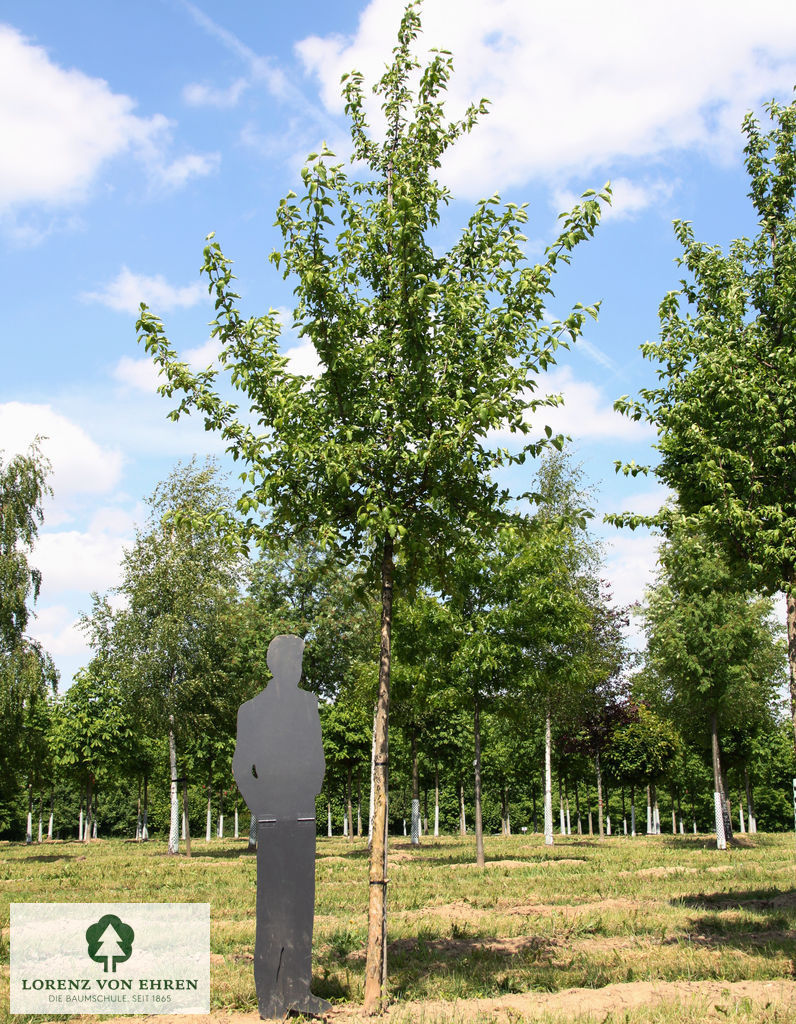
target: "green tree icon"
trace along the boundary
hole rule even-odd
[[[112,914],[106,914],[86,930],[86,938],[88,945],[88,954],[93,961],[104,964],[104,972],[115,972],[117,964],[126,961],[131,956],[134,937],[134,930],[117,916]]]

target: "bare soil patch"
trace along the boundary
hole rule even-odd
[[[520,993],[493,998],[451,1001],[417,1001],[392,1004],[380,1019],[395,1024],[404,1021],[444,1022],[449,1021],[464,1024],[486,1019],[515,1024],[518,1016],[531,1020],[550,1014],[558,1014],[563,1018],[588,1015],[601,1022],[609,1015],[667,1004],[673,1005],[704,1004],[704,1021],[724,1020],[729,1010],[742,999],[761,1006],[777,1006],[788,1012],[796,1012],[796,983],[782,980],[764,981],[637,982],[610,985],[597,989],[573,988],[554,993]],[[258,1013],[215,1012],[209,1015],[158,1016],[157,1024],[259,1024]],[[364,1020],[360,1006],[342,1005],[333,1007],[324,1019],[331,1024],[360,1024]],[[127,1024],[130,1018],[104,1018],[104,1024]],[[99,1018],[83,1017],[85,1024]]]

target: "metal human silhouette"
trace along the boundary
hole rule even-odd
[[[262,1018],[282,1017],[290,1011],[319,1016],[331,1005],[310,992],[315,883],[315,797],[320,790],[325,770],[317,696],[298,688],[302,670],[303,640],[297,636],[279,635],[270,642],[266,661],[274,677],[264,690],[239,707],[233,769],[237,785],[257,823],[257,881],[254,971],[259,1011]]]

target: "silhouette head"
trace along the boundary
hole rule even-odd
[[[267,653],[267,664],[277,684],[297,686],[301,677],[304,640],[296,635],[278,635],[270,642]]]

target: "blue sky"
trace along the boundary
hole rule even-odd
[[[403,5],[397,0],[327,4],[297,0],[289,6],[243,0],[212,6],[201,0],[139,0],[138,4],[5,0],[0,27],[0,272],[4,294],[0,394],[0,450],[21,451],[36,433],[46,434],[55,491],[34,557],[45,579],[32,629],[57,659],[64,686],[89,655],[76,621],[92,590],[104,591],[117,581],[120,554],[144,515],[141,501],[181,458],[221,451],[198,423],[166,421],[169,404],[155,393],[154,373],[135,343],[134,320],[140,299],[164,316],[172,342],[198,366],[212,359],[207,326],[212,314],[198,273],[204,236],[213,230],[235,264],[245,313],[290,306],[292,290],[266,261],[278,239],[272,224],[278,199],[297,183],[304,156],[325,140],[343,158],[349,145],[338,85],[341,73],[357,66],[372,82],[388,59]],[[580,248],[558,281],[550,312],[563,316],[572,302],[603,302],[599,321],[549,375],[547,390],[564,394],[565,406],[543,420],[573,436],[575,452],[595,490],[597,512],[656,509],[663,496],[653,482],[614,476],[614,459],[653,459],[651,432],[612,413],[612,401],[654,379],[637,348],[657,333],[657,303],[678,281],[672,218],[692,220],[698,238],[720,244],[754,231],[742,161],[741,118],[771,97],[789,102],[796,79],[796,4],[776,0],[655,4],[488,0],[463,6],[450,0],[425,0],[421,51],[436,45],[453,51],[457,69],[449,94],[452,115],[483,95],[491,99],[491,113],[443,166],[442,175],[456,196],[441,236],[452,240],[475,199],[499,191],[505,200],[529,202],[528,253],[532,259],[554,235],[556,217],[583,189],[613,182],[615,201],[593,241]],[[654,539],[598,526],[606,546],[606,573],[621,604],[639,598],[654,566]],[[312,368],[312,353],[288,333],[283,346],[300,369]]]

